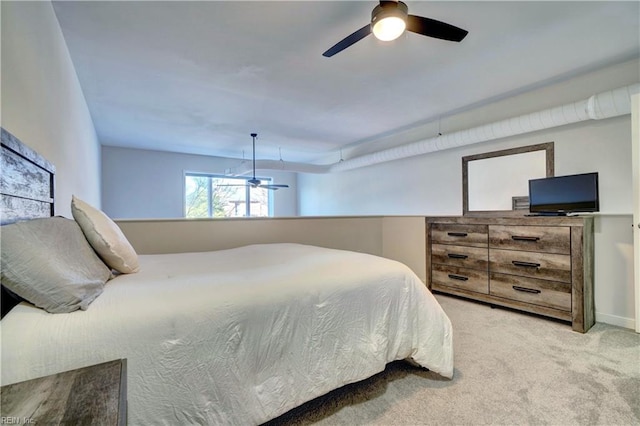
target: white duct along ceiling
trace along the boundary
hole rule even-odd
[[[320,165],[305,163],[288,162],[281,160],[255,160],[256,170],[270,170],[320,174],[329,172],[331,165]],[[226,170],[224,174],[235,176],[247,175],[252,173],[252,166],[250,161],[243,161],[240,165]]]
[[[264,170],[277,170],[306,173],[323,173],[344,171],[454,148],[514,136],[589,120],[598,120],[631,114],[631,95],[640,93],[640,83],[627,86],[596,94],[586,99],[499,121],[415,142],[344,160],[328,165],[293,163],[277,160],[256,160],[256,168]],[[244,174],[252,170],[249,164],[247,169],[242,165],[235,169],[234,174]]]

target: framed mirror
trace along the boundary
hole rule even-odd
[[[529,179],[548,177],[554,176],[554,142],[532,145],[462,157],[463,208],[463,215],[522,215],[528,213],[528,183]]]

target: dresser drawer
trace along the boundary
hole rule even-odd
[[[480,270],[465,268],[449,265],[434,264],[432,267],[432,284],[457,288],[484,294],[489,294],[488,279],[488,272],[485,270]]]
[[[476,247],[488,247],[488,229],[487,225],[475,225],[453,224],[448,224],[434,223],[431,227],[431,238],[433,243],[462,245]]]
[[[570,227],[566,226],[546,227],[548,226],[514,226],[492,225],[489,228],[489,246],[493,248],[530,251],[563,254],[571,254],[571,246]]]
[[[571,311],[571,284],[530,278],[526,278],[496,273],[491,273],[490,278],[490,294],[494,296],[528,303],[552,308],[567,311]]]
[[[488,250],[485,248],[481,248],[464,246],[440,244],[432,244],[432,263],[444,264],[476,269],[487,270],[488,266]]]
[[[493,272],[498,272],[520,276],[571,283],[571,259],[569,255],[554,254],[546,253],[537,253],[520,251],[492,249],[489,254],[490,270]]]

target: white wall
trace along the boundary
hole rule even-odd
[[[634,326],[633,281],[633,247],[631,221],[632,204],[631,123],[630,115],[604,120],[581,123],[386,163],[344,172],[323,175],[301,174],[298,179],[299,191],[299,211],[301,215],[460,215],[462,211],[462,156],[546,142],[555,141],[555,175],[561,175],[595,171],[599,172],[601,213],[597,216],[595,234],[595,297],[597,320],[630,328]],[[487,106],[442,119],[441,128],[442,133],[457,131],[586,98],[594,94],[640,82],[640,66],[636,60],[571,79],[553,85],[499,101]],[[430,138],[437,132],[437,123],[410,130],[396,136],[399,142],[386,141],[394,145]],[[371,153],[372,147],[361,146],[353,150],[352,155]]]
[[[459,215],[462,211],[462,156],[553,141],[555,148],[555,175],[561,175],[598,171],[599,175],[601,213],[631,214],[631,126],[630,115],[606,120],[562,127],[457,149],[448,150],[348,171],[322,175],[301,174],[298,179],[299,191],[299,211],[301,215],[367,215],[371,214],[394,215]]]
[[[1,1],[1,107],[2,126],[56,166],[56,214],[71,217],[70,208],[71,195],[74,194],[96,206],[100,206],[100,149],[93,123],[65,42],[51,3],[47,2],[11,2]]]
[[[632,232],[633,221],[631,215],[621,215],[619,216],[597,216],[595,222],[595,255],[594,280],[595,284],[594,293],[596,316],[596,321],[604,322],[628,328],[634,329],[635,319],[634,311],[633,256],[634,249]]]
[[[600,171],[601,211],[609,213],[631,213],[630,115],[622,117],[581,123],[473,145],[376,165],[354,170],[323,175],[303,174],[299,176],[299,211],[301,215],[388,214],[460,214],[462,210],[462,186],[461,157],[469,155],[552,141],[555,142],[555,175],[594,171]],[[640,82],[640,62],[635,60],[495,102],[486,106],[443,118],[440,126],[442,133],[454,132],[583,99],[597,93]],[[395,138],[403,143],[413,142],[433,137],[439,131],[437,122],[396,134]],[[347,158],[375,151],[375,144],[364,144],[353,149]],[[389,146],[401,144],[393,140],[385,140]]]
[[[184,172],[195,172],[223,174],[227,168],[238,166],[238,160],[207,156],[104,146],[102,150],[102,205],[105,212],[113,218],[184,218],[183,208],[184,200]],[[288,172],[266,171],[257,170],[256,174],[261,177],[272,177],[277,184],[289,184],[291,188],[273,191],[274,216],[297,216],[296,174]]]
[[[640,334],[640,94],[636,94],[632,96],[632,152],[633,208],[633,221],[632,225],[634,230],[634,257],[635,307],[635,331]]]

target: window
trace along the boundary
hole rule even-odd
[[[270,216],[271,206],[271,198],[269,190],[262,188],[254,188],[247,184],[248,177],[232,177],[194,173],[185,173],[185,218],[201,218],[212,217],[216,218],[235,217],[265,217]],[[268,183],[270,179],[260,178],[264,183]]]

